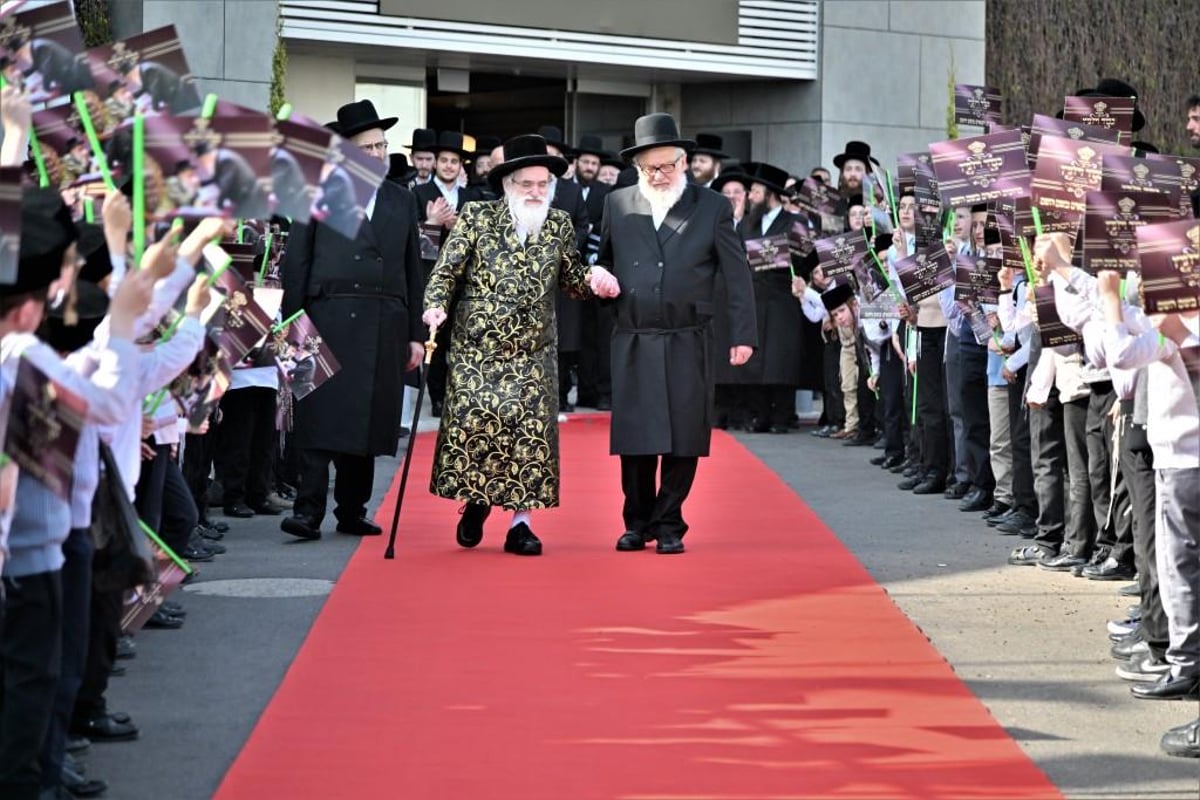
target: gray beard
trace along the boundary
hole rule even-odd
[[[687,176],[681,172],[675,182],[664,190],[658,190],[650,186],[647,180],[644,176],[639,180],[638,187],[640,193],[649,204],[654,212],[664,215],[680,200],[687,186]]]
[[[523,199],[507,194],[506,201],[510,212],[517,228],[526,232],[530,239],[535,238],[539,233],[548,216],[550,205],[549,197],[545,198],[539,206],[528,206]]]

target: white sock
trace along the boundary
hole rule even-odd
[[[523,523],[529,526],[531,519],[531,512],[527,510],[515,511],[510,526],[510,530],[518,525]]]

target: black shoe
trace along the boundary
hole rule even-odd
[[[1007,564],[1022,566],[1032,566],[1037,564],[1043,560],[1052,558],[1057,554],[1039,545],[1030,545],[1017,548],[1013,550],[1007,560]]]
[[[1160,743],[1160,747],[1167,755],[1179,757],[1200,758],[1200,718],[1189,723],[1169,729],[1163,736]]]
[[[850,447],[858,447],[869,446],[873,444],[875,439],[874,434],[865,434],[861,432],[852,437],[847,439],[842,442],[843,446]]]
[[[66,741],[66,745],[65,749],[68,754],[79,754],[87,752],[90,748],[91,741],[83,736],[69,735]]]
[[[181,604],[171,601],[166,601],[162,604],[161,608],[168,613],[174,616],[183,617],[187,617],[187,612]],[[130,638],[130,645],[134,644]]]
[[[1048,571],[1063,572],[1070,572],[1076,567],[1086,565],[1087,559],[1082,557],[1073,555],[1068,552],[1063,552],[1047,558],[1040,560],[1037,565],[1040,568]]]
[[[1135,698],[1142,699],[1165,700],[1200,700],[1200,676],[1175,677],[1169,672],[1159,680],[1152,683],[1137,684],[1131,687],[1131,692]]]
[[[904,491],[911,491],[923,482],[922,478],[919,474],[907,478],[898,484],[897,488]]]
[[[1023,531],[1031,526],[1035,526],[1036,522],[1028,513],[1019,510],[1011,515],[1005,522],[999,523],[995,526],[996,531],[1003,535],[1023,535]]]
[[[296,514],[281,521],[280,527],[282,531],[298,538],[308,540],[316,540],[321,538],[319,523],[315,519],[302,515]]]
[[[961,512],[969,513],[985,511],[991,507],[992,499],[990,495],[987,491],[980,488],[975,488],[965,496],[959,506]]]
[[[673,533],[664,533],[657,536],[656,553],[661,554],[680,554],[685,552],[684,544],[681,537]]]
[[[769,432],[773,434],[787,434],[791,432],[790,426],[779,424],[770,425]]]
[[[646,540],[642,534],[634,531],[625,531],[618,540],[615,548],[619,551],[637,551],[644,550],[646,545]]]
[[[1110,556],[1101,563],[1084,567],[1081,572],[1081,576],[1090,580],[1106,581],[1125,580],[1130,580],[1137,570],[1131,565],[1123,564],[1116,559]]]
[[[943,492],[944,499],[955,500],[961,500],[971,491],[971,487],[969,483],[956,481],[945,488]]]
[[[540,556],[542,552],[542,545],[540,541],[533,533],[527,524],[523,522],[511,528],[508,533],[503,548],[504,552],[525,556]]]
[[[208,551],[214,555],[224,555],[227,551],[227,547],[215,541],[209,541],[197,536],[193,541],[189,543],[189,546]]]
[[[137,654],[137,650],[136,645],[130,636],[121,636],[118,640],[116,650],[116,654],[115,658],[118,660],[127,660],[136,658]],[[182,617],[178,613],[171,616]]]
[[[365,517],[357,517],[359,518],[348,520],[339,520],[336,527],[337,532],[347,534],[359,536],[374,536],[382,534],[382,528],[370,520]]]
[[[828,438],[837,431],[836,427],[827,425],[812,431],[810,435],[819,438]]]
[[[1140,629],[1120,637],[1110,648],[1110,655],[1113,659],[1127,661],[1137,653],[1149,653],[1149,645],[1144,639]]]
[[[107,791],[108,785],[105,781],[94,779],[88,779],[85,774],[77,769],[77,765],[64,763],[60,775],[60,786],[73,797],[97,797]]]
[[[218,541],[224,538],[224,533],[217,530],[215,526],[211,523],[206,523],[202,522],[197,525],[196,531],[205,541]]]
[[[941,493],[945,491],[945,485],[942,479],[935,477],[928,477],[916,485],[912,490],[915,495],[931,495]]]
[[[996,515],[989,517],[987,513],[984,514],[983,519],[989,527],[995,527],[1006,523],[1018,512],[1015,507],[1011,507]]]
[[[210,527],[218,533],[223,534],[229,531],[229,524],[222,521],[216,521],[210,523],[208,527]]]
[[[462,517],[456,528],[456,541],[462,548],[473,548],[481,542],[484,532],[483,526],[491,511],[491,505],[467,502],[460,510]]]
[[[205,546],[196,546],[189,542],[188,546],[184,548],[180,555],[185,559],[191,562],[208,562],[213,560],[216,554],[214,551]]]
[[[160,609],[155,611],[145,624],[145,627],[153,629],[167,629],[172,630],[181,628],[184,623],[184,619],[168,614]]]
[[[904,467],[903,472],[904,477],[908,478],[922,476],[924,473],[924,469],[919,463],[907,461]]]
[[[885,453],[884,455],[876,456],[869,459],[869,463],[874,466],[881,467],[887,459],[888,461],[888,457]]]
[[[284,511],[284,507],[280,506],[269,500],[265,500],[260,503],[256,503],[250,507],[254,514],[268,516],[277,516]]]
[[[224,512],[225,516],[235,518],[252,518],[256,512],[247,505],[243,503],[234,503],[236,504],[224,506]]]
[[[904,462],[902,456],[898,455],[894,455],[890,456],[886,456],[884,461],[879,466],[885,470],[895,470],[902,467]]]
[[[887,469],[890,473],[897,474],[903,473],[907,468],[906,462],[902,458],[895,464]]]
[[[993,521],[1003,517],[1011,511],[1011,506],[999,501],[994,501],[991,507],[982,515],[982,519],[990,525],[994,524]]]
[[[443,409],[443,401],[437,400],[431,400],[431,416],[437,418],[441,417]]]
[[[81,723],[74,724],[71,729],[71,733],[78,736],[83,736],[94,742],[101,742],[130,741],[138,738],[138,728],[128,720],[120,721],[110,714],[103,714],[92,717]]]

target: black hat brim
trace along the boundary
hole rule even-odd
[[[344,128],[339,124],[337,128],[332,128],[341,136],[348,139],[360,133],[377,128],[383,131],[386,131],[393,127],[398,121],[398,117],[388,117],[370,121],[365,121],[349,127]]]
[[[842,169],[845,162],[849,160],[857,160],[866,164],[869,162],[880,167],[880,162],[873,156],[865,156],[858,154],[851,154],[843,153],[833,157],[833,164],[838,170]]]
[[[713,180],[710,186],[714,191],[721,191],[725,185],[736,182],[739,183],[748,191],[753,181],[751,177],[744,172],[736,171],[728,171],[720,174]]]
[[[637,155],[647,150],[666,147],[678,147],[688,152],[692,152],[696,145],[695,140],[680,139],[662,141],[642,144],[626,148],[620,151],[620,156],[628,162]]]
[[[760,184],[769,191],[777,195],[783,196],[789,194],[787,189],[765,179],[754,176],[749,176],[749,185]]]
[[[568,170],[568,163],[564,158],[547,154],[521,157],[506,161],[492,168],[487,177],[488,182],[492,189],[498,193],[503,193],[503,178],[521,169],[540,166],[548,168],[556,177],[561,177]]]
[[[719,150],[701,147],[696,147],[689,151],[689,155],[706,155],[716,159],[723,160],[731,158],[730,155]]]

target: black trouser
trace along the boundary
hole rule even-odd
[[[220,425],[210,427],[209,431],[203,435],[195,434],[185,434],[184,453],[181,469],[186,484],[192,495],[200,520],[207,520],[207,497],[210,473],[212,469],[214,452]]]
[[[1029,423],[1035,493],[1038,501],[1037,532],[1034,543],[1057,554],[1063,544],[1065,525],[1065,484],[1067,468],[1067,458],[1063,427],[1063,412],[1058,400],[1057,391],[1052,391],[1042,408],[1029,409]]]
[[[228,508],[242,502],[252,507],[258,506],[265,502],[271,487],[271,471],[277,444],[277,435],[275,427],[276,391],[270,388],[248,387],[228,392],[221,400],[222,420],[218,433],[215,456],[221,467],[224,507]]]
[[[672,533],[682,538],[688,529],[682,515],[682,506],[690,492],[698,465],[698,457],[681,457],[665,455],[621,456],[621,477],[624,496],[623,518],[626,530],[640,533],[648,540]],[[661,460],[661,480],[657,480]]]
[[[1072,555],[1085,558],[1090,557],[1096,540],[1097,526],[1092,503],[1087,436],[1087,425],[1089,396],[1063,403],[1063,428],[1068,466],[1068,498],[1064,543]]]
[[[452,326],[451,321],[455,318],[455,305],[453,301],[447,310],[448,320],[438,331],[435,340],[437,345],[427,372],[427,389],[431,403],[439,406],[444,402],[448,376],[447,352],[450,344]]]
[[[90,619],[86,657],[81,683],[74,704],[73,723],[81,725],[93,718],[107,714],[105,694],[116,657],[117,646],[121,631],[124,590],[100,590],[93,587],[91,598]]]
[[[579,362],[579,351],[563,351],[558,352],[558,383],[560,408],[565,407],[569,404],[569,394],[575,383],[573,376]],[[585,398],[593,401],[594,398]]]
[[[1159,591],[1159,579],[1156,560],[1156,489],[1153,455],[1146,438],[1146,427],[1132,423],[1132,401],[1125,401],[1123,405],[1120,468],[1129,491],[1133,524],[1133,541],[1134,559],[1137,570],[1142,614],[1140,628],[1142,637],[1158,657],[1162,658],[1169,644],[1168,624]]]
[[[1038,502],[1034,487],[1033,466],[1031,452],[1030,419],[1030,411],[1023,402],[1026,373],[1026,366],[1016,373],[1013,383],[1008,384],[1009,417],[1010,435],[1012,446],[1012,490],[1014,507],[1034,517],[1038,516]]]
[[[917,368],[917,398],[918,416],[922,426],[921,448],[925,477],[942,480],[947,476],[949,435],[945,399],[944,355],[946,331],[944,327],[918,328],[920,339]]]
[[[990,425],[988,399],[987,364],[987,349],[967,341],[961,341],[959,346],[960,392],[964,432],[965,458],[969,479],[972,485],[991,494],[996,486],[990,462]]]
[[[795,400],[796,390],[794,386],[774,384],[764,384],[743,387],[754,424],[761,429],[772,427],[788,427],[795,410]]]
[[[845,417],[844,398],[841,390],[840,373],[841,343],[835,331],[832,342],[826,339],[824,346],[823,370],[824,374],[823,407],[822,419],[824,425],[842,429],[845,424]]]
[[[904,384],[905,362],[897,353],[890,340],[884,340],[880,346],[880,372],[878,382],[882,411],[882,421],[885,440],[885,454],[890,457],[904,455]]]
[[[52,715],[39,760],[42,773],[42,787],[47,788],[59,786],[67,736],[77,694],[81,685],[88,649],[91,606],[93,545],[90,529],[72,529],[63,546],[65,560],[62,572],[62,639],[61,666]]]
[[[7,594],[3,619],[0,623],[0,796],[6,800],[37,800],[42,784],[39,756],[52,718],[59,676],[62,646],[62,597],[61,574],[58,570],[15,578],[5,577],[2,583]]]
[[[611,401],[611,338],[615,320],[613,307],[595,300],[589,300],[581,304],[582,328],[578,367],[578,397],[586,400]]]
[[[170,445],[155,445],[155,459],[143,462],[141,472],[135,491],[135,505],[140,517],[174,552],[179,553],[186,549],[189,537],[199,521],[199,515],[191,492],[176,461],[170,457]]]
[[[1094,520],[1097,528],[1096,547],[1112,551],[1117,539],[1118,524],[1121,518],[1113,492],[1113,461],[1112,437],[1114,427],[1109,414],[1117,398],[1110,382],[1093,383],[1086,417],[1085,430],[1089,481]]]
[[[334,514],[339,522],[350,522],[365,517],[373,487],[375,462],[373,457],[353,454],[337,453],[325,450],[301,449],[300,454],[300,481],[294,506],[294,514],[312,518],[317,526],[325,516],[329,481],[329,466],[332,461],[336,470],[334,496],[336,504]]]

